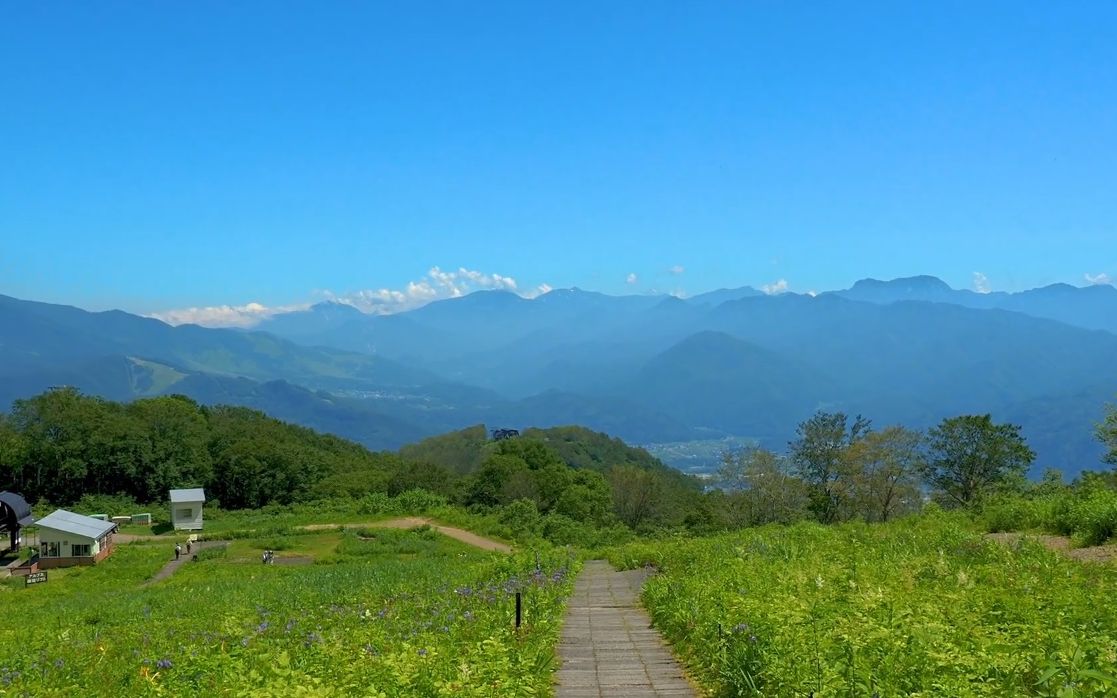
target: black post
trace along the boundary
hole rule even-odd
[[[517,630],[521,627],[522,617],[522,601],[521,592],[517,591],[515,598],[515,626]]]

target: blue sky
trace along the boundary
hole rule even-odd
[[[1113,2],[897,3],[688,3],[643,1],[600,3],[19,3],[5,7],[0,25],[0,293],[94,308],[119,307],[137,312],[256,303],[270,308],[330,297],[416,296],[515,281],[519,291],[574,285],[607,292],[702,291],[725,286],[777,284],[799,291],[847,287],[858,278],[934,273],[957,287],[970,287],[978,271],[996,291],[1117,274],[1117,6]]]

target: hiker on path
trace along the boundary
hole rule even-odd
[[[176,543],[175,550],[175,558],[177,561],[180,557],[181,551],[181,545]]]
[[[191,552],[192,545],[191,541],[187,541],[186,549],[188,556]]]

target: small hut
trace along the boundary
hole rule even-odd
[[[13,492],[3,491],[0,495],[0,534],[7,533],[10,540],[10,551],[19,552],[22,538],[21,533],[22,527],[30,525],[34,522],[30,506],[22,496]],[[3,545],[1,537],[0,545]]]
[[[81,565],[93,565],[110,555],[113,549],[113,534],[117,529],[117,524],[59,509],[35,523],[38,529],[39,567],[43,569]]]
[[[203,526],[203,517],[202,510],[205,500],[205,495],[202,488],[170,490],[169,496],[171,511],[171,522],[175,530],[201,530]]]

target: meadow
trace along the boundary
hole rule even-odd
[[[499,696],[535,695],[549,691],[561,615],[577,563],[565,553],[552,550],[501,555],[477,551],[425,529],[398,532],[375,529],[233,540],[228,549],[208,550],[164,582],[144,584],[171,556],[171,542],[146,542],[123,545],[105,562],[93,568],[52,572],[50,582],[25,589],[15,578],[0,586],[0,603],[11,621],[0,628],[0,696],[193,696],[226,695],[271,696]],[[329,553],[308,566],[261,565],[256,551],[263,546],[278,549],[280,554]],[[514,595],[523,594],[524,626],[514,628]]]
[[[927,514],[888,524],[865,524],[769,526],[711,538],[621,546],[607,552],[620,568],[652,564],[661,571],[646,584],[643,598],[651,616],[706,691],[715,696],[1111,696],[1117,693],[1117,609],[1110,601],[1117,596],[1117,571],[1111,566],[1086,564],[1066,559],[1033,543],[1010,548],[988,540],[964,517],[931,510]]]

